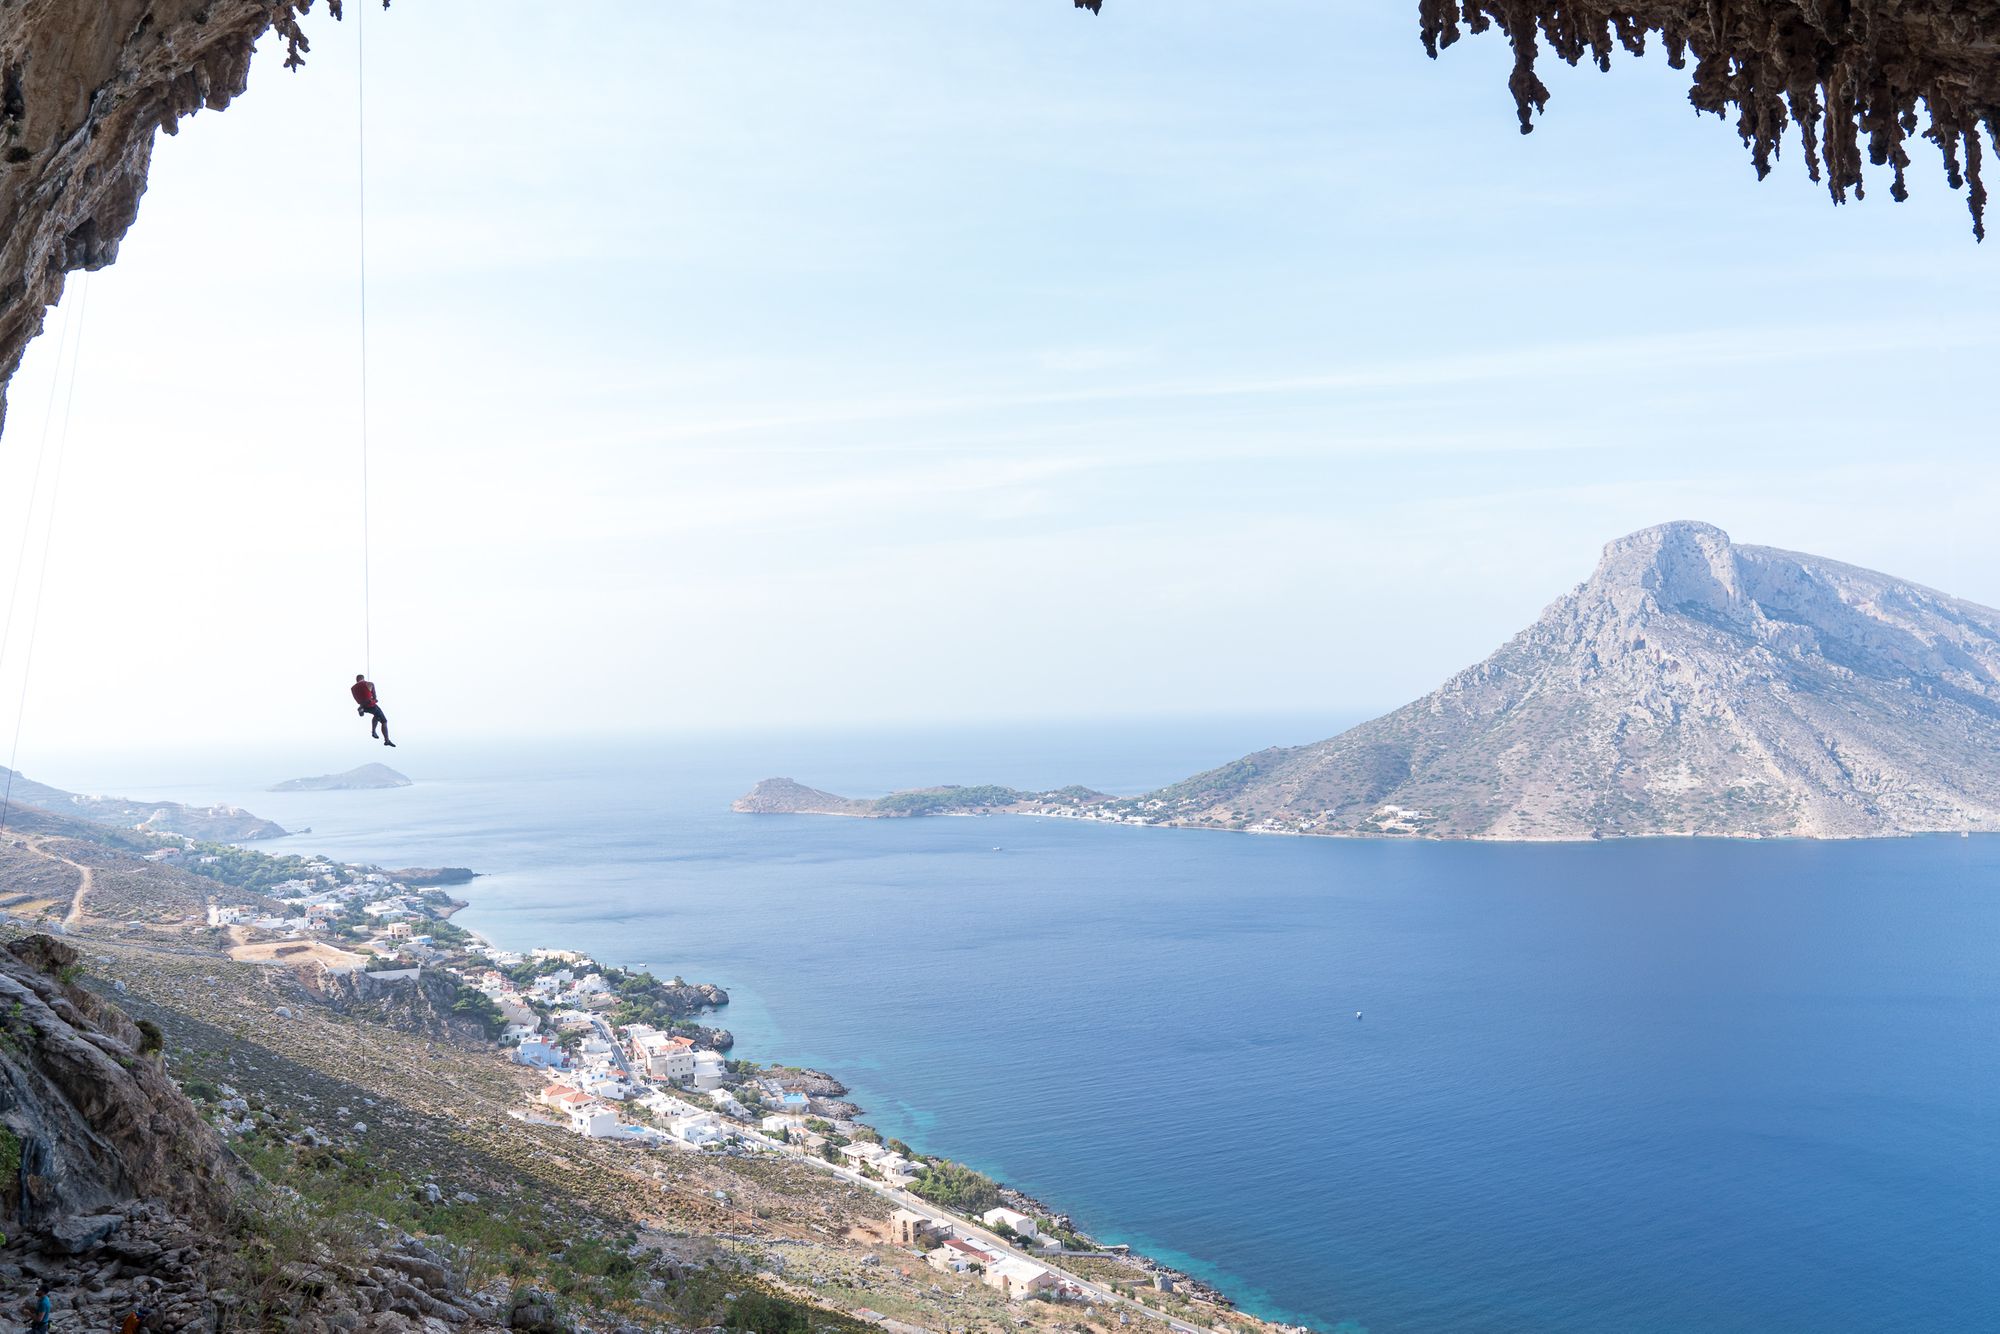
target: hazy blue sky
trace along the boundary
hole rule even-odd
[[[1684,74],[1621,58],[1610,76],[1551,68],[1552,108],[1533,137],[1516,133],[1504,42],[1489,35],[1427,61],[1412,0],[1335,6],[1304,0],[1114,0],[1097,20],[1058,0],[684,3],[419,0],[368,14],[376,676],[407,741],[484,732],[1391,706],[1484,654],[1590,569],[1605,539],[1669,517],[1709,518],[1742,539],[1820,551],[2000,604],[2000,479],[1990,458],[2000,243],[1979,247],[1925,145],[1909,202],[1832,206],[1790,158],[1760,186],[1731,128],[1686,107]],[[355,320],[355,25],[313,16],[311,63],[291,76],[266,49],[245,98],[161,141],[152,187],[117,266],[93,278],[22,753],[24,769],[72,744],[298,737],[367,759],[343,688],[361,663]],[[10,575],[56,361],[58,314],[17,378],[0,463],[0,576]],[[0,678],[0,722],[11,726],[41,543],[37,516],[20,621]]]

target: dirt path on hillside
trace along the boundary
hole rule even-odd
[[[40,840],[32,840],[29,845],[32,850],[46,859],[60,862],[71,867],[79,873],[79,883],[62,923],[64,932],[68,933],[76,927],[82,918],[86,897],[94,885],[94,873],[92,868],[47,850]]]
[[[58,852],[50,852],[41,838],[22,838],[16,846],[34,854],[46,862],[61,862],[76,873],[76,892],[70,895],[70,909],[62,918],[62,931],[69,932],[84,916],[84,900],[96,882],[96,874],[81,862],[73,862]]]

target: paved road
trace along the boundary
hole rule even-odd
[[[610,1044],[614,1059],[620,1070],[625,1082],[634,1083],[631,1070],[621,1047],[614,1036],[606,1020],[597,1015],[592,1015],[593,1026],[600,1038]]]

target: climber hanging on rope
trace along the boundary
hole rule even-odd
[[[371,717],[371,738],[378,737],[385,746],[394,747],[395,743],[390,739],[388,722],[379,702],[374,684],[367,679],[365,674],[357,674],[351,690],[352,697],[357,705],[358,715]]]

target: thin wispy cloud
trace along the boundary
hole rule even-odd
[[[577,726],[1034,714],[1394,704],[1478,656],[1586,570],[1605,539],[1666,517],[1712,518],[1739,536],[1877,564],[1981,600],[2000,599],[1984,385],[2000,335],[2000,249],[1969,246],[1957,196],[1831,209],[1807,181],[1749,182],[1727,133],[1644,80],[1556,75],[1577,113],[1517,135],[1498,43],[1447,68],[1425,61],[1401,10],[1145,6],[1092,26],[1051,5],[801,7],[782,30],[730,7],[626,6],[616,48],[559,6],[492,0],[477,31],[430,5],[371,21],[371,401],[377,674],[428,731],[505,730],[520,677],[576,691]],[[162,142],[138,226],[93,285],[86,358],[24,746],[204,731],[347,736],[326,682],[350,679],[360,640],[352,28],[327,25],[297,78],[260,56],[248,97]],[[52,354],[44,338],[21,371],[0,456],[0,495],[22,495]],[[529,85],[541,109],[496,138],[493,100]],[[141,682],[116,605],[153,607]],[[226,697],[219,723],[160,710],[159,698]],[[1350,105],[1396,105],[1396,132],[1357,130]]]

